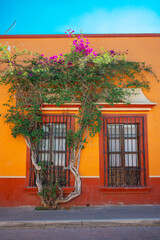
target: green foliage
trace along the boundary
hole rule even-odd
[[[0,74],[0,82],[9,86],[10,99],[7,106],[9,107],[8,112],[5,116],[7,123],[11,124],[12,134],[15,137],[22,135],[25,137],[29,137],[32,143],[39,141],[43,135],[43,131],[37,128],[37,124],[41,123],[41,107],[43,103],[53,104],[60,106],[67,102],[80,102],[81,106],[77,118],[77,122],[79,126],[77,132],[68,132],[68,147],[76,149],[80,143],[84,141],[83,136],[86,129],[92,137],[98,132],[100,132],[101,124],[101,112],[97,104],[98,100],[112,104],[125,101],[126,96],[130,94],[125,88],[133,88],[142,87],[149,88],[149,84],[144,77],[144,72],[152,73],[151,67],[147,66],[143,63],[135,62],[127,60],[126,53],[116,53],[113,51],[104,51],[100,54],[86,53],[88,49],[85,44],[83,50],[75,51],[79,45],[85,42],[81,39],[73,44],[69,53],[64,55],[47,58],[42,55],[28,51],[20,51],[15,47],[11,52],[7,50],[7,46],[0,46],[0,63],[3,64],[3,69]]]
[[[51,167],[51,164],[48,165],[48,164],[43,161],[39,163],[39,166],[41,166],[41,172],[40,176],[42,184],[42,190],[37,194],[42,197],[44,205],[46,205],[48,207],[54,205],[55,200],[59,197],[60,191],[60,184],[62,181],[61,179],[57,178],[56,179],[54,175],[51,170],[49,175],[46,173],[49,171],[49,167]]]

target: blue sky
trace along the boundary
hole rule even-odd
[[[0,34],[4,35],[15,20],[16,23],[7,34],[63,34],[67,28],[71,28],[77,33],[129,33],[160,33],[160,0],[108,0],[76,0],[72,1],[44,0],[0,0]]]

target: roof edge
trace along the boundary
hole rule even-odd
[[[125,34],[84,34],[84,36],[91,38],[112,38],[129,37],[160,37],[160,33],[129,33],[131,34],[125,33],[127,34],[123,33]],[[67,38],[69,37],[65,34],[25,34],[20,35],[16,34],[18,35],[0,35],[0,39],[4,39],[19,38]],[[77,36],[78,36],[78,34],[74,34]]]

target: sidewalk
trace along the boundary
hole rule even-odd
[[[70,227],[88,227],[127,226],[160,226],[160,205],[146,205],[144,206],[137,205],[133,206],[116,206],[94,207],[78,207],[72,208],[68,210],[37,210],[33,207],[2,208],[0,208],[0,229],[30,228],[47,228]]]

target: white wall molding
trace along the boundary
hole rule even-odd
[[[160,176],[156,175],[158,176],[148,176],[151,178],[160,178]]]
[[[99,178],[99,176],[80,176],[80,178]]]
[[[26,176],[0,176],[0,178],[26,178]]]

